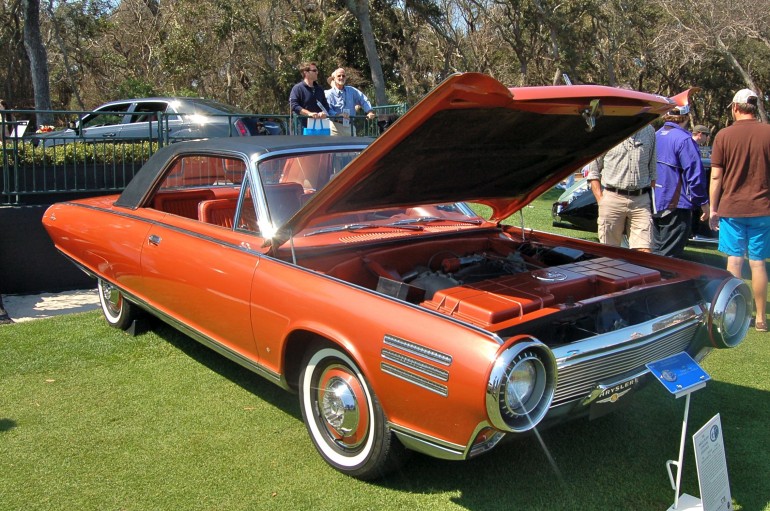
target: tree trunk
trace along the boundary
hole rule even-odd
[[[47,58],[47,53],[42,41],[40,29],[40,0],[22,0],[24,15],[24,45],[30,62],[31,74],[33,85],[35,109],[47,111],[52,110],[50,95],[49,78]],[[37,125],[53,124],[53,112],[44,112],[37,115]]]
[[[560,64],[560,53],[557,33],[556,29],[551,21],[551,17],[552,13],[548,13],[545,8],[539,0],[535,0],[534,3],[539,15],[541,23],[548,27],[551,47],[551,54],[555,67],[552,85],[557,85],[561,79],[562,75]]]
[[[55,18],[54,4],[53,0],[49,0],[47,7],[48,13],[50,17],[57,43],[59,44],[67,77],[71,88],[76,98],[78,105],[81,110],[85,110],[85,106],[79,92],[79,86],[70,66],[67,46],[61,35],[59,27],[59,20]]]
[[[369,0],[345,0],[349,10],[357,19],[360,25],[367,58],[370,68],[372,81],[375,89],[375,96],[376,104],[381,106],[388,104],[384,79],[381,63],[377,50],[370,19],[369,12]]]

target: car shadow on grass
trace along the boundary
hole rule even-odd
[[[11,419],[5,418],[0,418],[0,433],[9,431],[17,427],[17,422]]]
[[[447,493],[454,504],[475,511],[518,509],[570,510],[580,508],[599,510],[665,509],[673,503],[674,493],[669,484],[664,462],[678,456],[684,401],[675,399],[651,381],[638,392],[633,403],[626,409],[594,421],[579,419],[504,442],[489,453],[467,461],[456,462],[437,459],[414,453],[401,469],[369,484],[399,492],[419,494]],[[705,389],[697,392],[692,399],[682,486],[682,492],[697,496],[699,492],[691,435],[718,412],[722,417],[733,500],[745,510],[765,508],[770,491],[764,488],[770,472],[765,460],[768,438],[765,427],[770,421],[770,392],[712,380]],[[212,350],[157,320],[151,320],[149,329],[192,359],[301,422],[299,407],[295,396]],[[326,467],[328,477],[338,477],[331,467]],[[308,455],[316,455],[308,439]]]
[[[673,503],[674,497],[665,467],[665,461],[678,458],[684,403],[683,399],[675,399],[653,383],[641,390],[629,408],[594,421],[580,419],[553,427],[537,435],[530,435],[499,446],[489,453],[465,462],[449,462],[416,455],[408,466],[379,483],[392,489],[407,492],[460,492],[452,501],[463,508],[478,511],[509,509],[571,510],[575,509],[614,510],[665,509]],[[712,381],[692,398],[681,492],[699,496],[699,490],[691,437],[698,429],[717,413],[721,413],[733,500],[745,510],[764,509],[770,498],[765,482],[770,478],[770,469],[765,458],[768,436],[763,429],[770,419],[770,393],[727,383]]]
[[[141,330],[150,330],[192,359],[247,391],[290,415],[298,420],[302,420],[298,399],[294,393],[289,392],[264,378],[240,365],[154,317],[147,317]]]

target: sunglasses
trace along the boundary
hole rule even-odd
[[[307,69],[307,72],[312,72],[317,73],[318,71],[318,69]]]

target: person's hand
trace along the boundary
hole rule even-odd
[[[371,111],[366,114],[367,119],[371,120],[375,118],[375,113],[373,111]]]
[[[709,225],[710,229],[715,230],[719,230],[719,215],[715,212],[711,212],[709,219]]]
[[[709,207],[705,204],[701,209],[702,213],[700,217],[700,222],[705,222],[709,219],[710,215]]]

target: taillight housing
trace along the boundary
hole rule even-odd
[[[234,125],[239,136],[250,136],[250,133],[245,123],[240,119],[239,119],[235,121]]]

